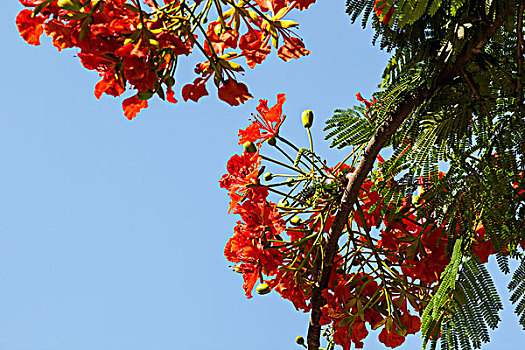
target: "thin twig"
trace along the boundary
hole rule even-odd
[[[523,67],[523,49],[524,45],[523,30],[523,15],[525,8],[525,4],[522,0],[518,5],[517,22],[517,28],[516,30],[517,36],[516,54],[517,60],[517,76],[516,87],[517,103],[519,107],[523,107],[523,85],[522,81]]]
[[[482,107],[488,119],[490,124],[492,124],[492,118],[490,112],[487,107],[485,103],[482,99],[482,97],[470,74],[465,70],[467,69],[462,69],[461,72],[467,84],[470,88],[476,98],[476,100],[480,101]]]

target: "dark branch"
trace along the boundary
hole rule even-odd
[[[483,109],[490,123],[492,119],[490,112],[487,107],[485,103],[482,101],[482,97],[470,74],[466,71],[467,70],[463,68],[461,72],[467,84],[476,98],[476,100],[480,101]]]
[[[522,81],[523,67],[523,48],[524,44],[523,33],[523,14],[525,9],[525,5],[522,0],[518,6],[517,21],[517,25],[516,29],[517,37],[516,53],[517,63],[517,74],[516,89],[517,103],[520,108],[523,103]]]
[[[367,145],[360,161],[355,171],[347,175],[348,182],[341,200],[340,207],[335,217],[331,228],[324,243],[325,256],[323,260],[324,266],[312,291],[311,300],[312,308],[307,338],[308,350],[318,350],[320,346],[320,339],[321,327],[319,323],[322,314],[321,308],[326,302],[322,296],[322,292],[328,286],[334,259],[338,250],[338,241],[348,220],[349,215],[357,200],[359,189],[372,169],[379,152],[415,107],[419,105],[432,96],[438,88],[448,83],[462,71],[483,48],[494,34],[498,31],[503,22],[503,18],[500,16],[491,24],[476,44],[467,46],[458,57],[453,66],[439,73],[434,85],[430,87],[424,84],[413,90],[382,125],[378,129]]]

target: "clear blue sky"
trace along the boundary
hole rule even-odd
[[[241,277],[230,270],[222,253],[237,218],[226,213],[228,199],[216,182],[225,171],[225,162],[233,153],[242,151],[236,142],[238,129],[244,127],[259,98],[268,98],[273,105],[277,93],[286,92],[284,135],[306,142],[299,119],[302,109],[311,108],[316,114],[314,134],[323,154],[333,161],[343,157],[343,151],[327,151],[327,144],[322,142],[322,124],[334,109],[354,104],[356,91],[368,96],[376,86],[387,55],[371,45],[371,34],[350,23],[344,12],[344,1],[319,0],[310,10],[296,16],[301,25],[300,32],[312,54],[297,61],[285,63],[274,57],[242,78],[256,98],[239,108],[232,108],[217,99],[214,92],[197,104],[180,102],[177,106],[156,100],[132,122],[123,117],[119,100],[107,96],[97,102],[92,91],[99,76],[82,68],[72,49],[59,54],[46,38],[38,49],[25,44],[16,31],[14,19],[21,7],[16,0],[0,2],[0,48],[0,66],[2,106],[0,110],[0,337],[0,350],[236,350],[299,349],[293,340],[306,332],[307,317],[274,294],[245,300]],[[507,306],[500,329],[492,333],[493,343],[483,349],[519,349],[524,338],[511,309]],[[180,83],[193,81],[193,61],[182,65],[177,78]],[[419,336],[413,336],[401,349],[418,349]],[[366,342],[366,349],[382,349],[373,334]],[[506,279],[497,278],[499,291],[505,291]]]

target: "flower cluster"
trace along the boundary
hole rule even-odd
[[[353,164],[340,163],[334,167],[329,167],[315,156],[312,148],[307,152],[296,147],[279,134],[284,117],[283,112],[284,94],[279,94],[275,106],[268,107],[268,100],[261,100],[250,125],[239,132],[239,143],[245,146],[244,154],[232,156],[227,164],[227,173],[220,179],[220,186],[228,191],[230,199],[229,211],[241,216],[225,249],[225,257],[234,264],[233,269],[243,275],[245,292],[248,298],[259,280],[264,289],[256,289],[260,295],[275,289],[283,298],[291,301],[298,310],[309,311],[312,291],[323,265],[323,243],[332,225],[348,177],[354,170]],[[370,330],[381,329],[378,340],[390,348],[399,347],[408,335],[420,331],[421,323],[418,315],[432,296],[433,291],[450,260],[446,250],[449,234],[445,234],[445,224],[439,226],[418,217],[416,208],[425,202],[418,196],[404,198],[396,210],[388,210],[376,188],[376,180],[368,179],[361,187],[355,211],[349,217],[345,231],[348,237],[331,264],[332,268],[328,286],[322,293],[324,303],[320,325],[331,327],[330,340],[346,349],[351,347],[362,348]],[[495,251],[481,223],[472,229],[472,251],[483,263]],[[259,154],[265,144],[274,147],[291,161],[290,165]],[[296,173],[292,175],[265,173],[262,161],[276,164]],[[421,178],[418,192],[421,196],[432,181]],[[281,148],[281,144],[291,147],[297,154],[295,160]],[[377,101],[370,102],[357,95],[372,113]],[[276,204],[268,199],[271,194],[282,196],[281,200]],[[385,162],[379,156],[378,163]],[[311,121],[304,126],[310,128]],[[289,178],[278,181],[283,176]]]
[[[218,89],[218,97],[230,105],[236,106],[252,98],[246,85],[237,81],[235,74],[244,71],[241,65],[232,60],[244,56],[250,69],[263,62],[273,46],[278,50],[278,55],[285,61],[309,54],[302,42],[292,30],[298,24],[284,18],[292,9],[305,10],[316,0],[245,0],[237,4],[233,1],[223,1],[224,5],[212,0],[195,0],[191,6],[187,0],[164,0],[164,5],[160,6],[157,0],[19,0],[23,6],[30,8],[21,10],[16,19],[16,24],[23,39],[31,45],[40,45],[40,38],[43,33],[52,38],[53,44],[59,51],[68,48],[78,48],[78,58],[86,69],[97,71],[101,78],[95,87],[95,95],[98,100],[104,94],[116,97],[121,95],[129,88],[136,91],[135,95],[124,100],[122,104],[125,116],[131,121],[141,109],[148,107],[148,99],[155,95],[177,104],[174,89],[174,76],[179,56],[187,56],[197,48],[206,57],[206,61],[197,65],[195,71],[199,76],[190,84],[186,84],[182,89],[182,99],[196,101],[209,94],[205,85],[211,77]],[[220,18],[204,27],[211,6],[215,6]]]

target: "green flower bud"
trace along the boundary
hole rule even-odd
[[[248,141],[243,144],[243,146],[244,150],[249,153],[255,153],[257,150],[256,146],[250,141]]]
[[[288,207],[289,205],[289,203],[287,199],[285,198],[283,198],[279,200],[278,205],[278,206],[283,207]]]
[[[137,98],[141,100],[146,100],[150,99],[153,96],[154,92],[152,91],[139,91],[137,95]]]
[[[170,76],[171,77],[169,77],[165,79],[165,83],[168,87],[172,87],[175,83],[175,79],[174,78]]]
[[[292,187],[294,182],[294,179],[292,178],[288,178],[285,182],[287,186]]]
[[[260,295],[264,295],[270,293],[271,290],[267,283],[260,283],[256,288],[256,292]]]
[[[263,175],[263,179],[266,181],[271,181],[273,178],[273,174],[270,172],[268,172]]]
[[[312,111],[308,109],[308,110],[303,111],[301,117],[303,125],[306,128],[310,128],[312,125],[314,116]]]
[[[301,218],[299,216],[295,216],[291,218],[290,223],[295,226],[297,226],[301,224],[302,222]]]
[[[304,345],[305,343],[305,341],[303,337],[302,336],[298,336],[297,338],[296,336],[296,343],[300,345]]]
[[[268,144],[272,146],[276,146],[276,143],[277,141],[275,137],[270,137],[272,138],[269,138],[267,142],[268,142]]]

